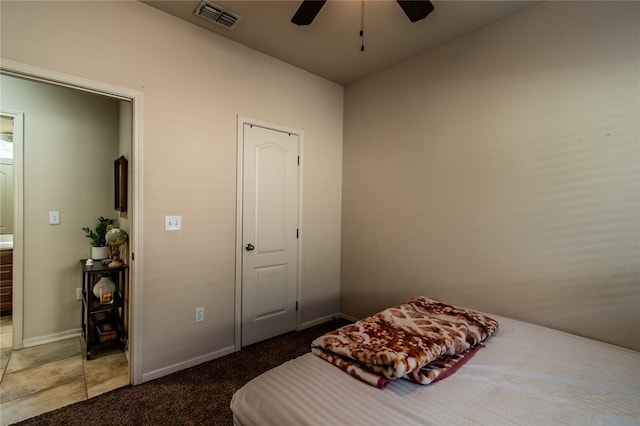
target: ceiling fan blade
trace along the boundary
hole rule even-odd
[[[327,0],[303,0],[293,17],[292,16],[291,22],[297,25],[307,25],[311,24]]]
[[[426,0],[413,1],[409,0],[397,0],[397,2],[400,6],[411,22],[415,22],[423,19],[434,10],[434,6],[430,1]]]

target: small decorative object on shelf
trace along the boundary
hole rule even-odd
[[[101,287],[100,290],[100,303],[103,304],[110,304],[114,303],[114,299],[115,297],[114,292],[115,288],[113,289],[109,289],[105,287]]]
[[[116,284],[107,276],[102,276],[100,280],[94,285],[93,289],[93,293],[100,302],[102,304],[109,304],[113,303],[115,294],[114,293],[116,289]]]
[[[108,322],[97,324],[97,330],[100,343],[103,343],[115,340],[117,337],[117,328]]]
[[[107,233],[105,238],[107,243],[110,248],[110,257],[111,261],[108,263],[108,267],[113,268],[117,267],[121,267],[124,263],[121,259],[120,247],[128,242],[128,237],[127,233],[123,230],[117,227],[112,227]]]
[[[96,228],[83,227],[82,230],[86,232],[85,236],[91,240],[91,258],[95,260],[99,260],[107,258],[109,253],[106,241],[106,234],[110,226],[112,226],[118,221],[115,219],[105,218],[101,216],[97,220]]]
[[[99,323],[101,323],[106,321],[110,318],[109,317],[108,313],[104,311],[99,311],[101,312],[96,312],[93,316],[93,318],[94,322]]]

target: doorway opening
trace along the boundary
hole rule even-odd
[[[141,364],[140,341],[138,334],[139,315],[142,297],[141,254],[141,234],[140,219],[142,215],[141,196],[142,139],[141,135],[142,123],[142,92],[40,68],[8,60],[3,60],[0,69],[1,76],[9,76],[24,80],[37,82],[58,87],[63,87],[112,99],[129,106],[125,109],[128,122],[128,149],[130,157],[130,168],[129,207],[127,216],[129,240],[130,288],[128,298],[127,315],[129,319],[128,332],[129,383],[134,384],[141,383],[140,362]],[[24,305],[29,302],[25,298],[25,289],[23,283],[26,266],[24,260],[24,210],[21,202],[24,189],[22,182],[14,182],[18,201],[14,209],[15,213],[14,254],[14,262],[13,319],[14,347],[21,348],[24,342]],[[37,340],[31,340],[28,344],[37,344]]]

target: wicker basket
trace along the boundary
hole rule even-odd
[[[117,339],[118,333],[117,328],[110,323],[106,322],[97,325],[96,330],[97,328],[98,339],[100,343],[105,343]]]

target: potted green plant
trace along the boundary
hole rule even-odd
[[[82,230],[86,232],[86,236],[91,240],[91,258],[95,260],[100,260],[109,257],[109,251],[106,242],[106,234],[110,226],[114,225],[118,221],[114,219],[105,218],[101,216],[97,220],[96,228],[83,227]]]

